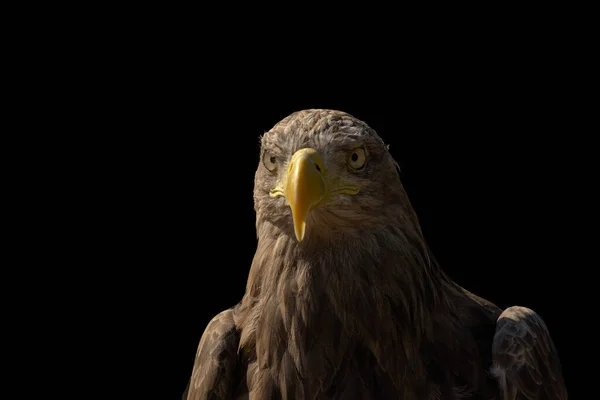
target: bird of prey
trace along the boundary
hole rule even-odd
[[[454,283],[437,264],[425,241],[416,215],[400,180],[399,167],[376,132],[364,122],[342,111],[311,109],[290,114],[261,137],[261,157],[255,176],[254,201],[258,241],[243,297],[237,305],[216,315],[208,324],[200,340],[191,376],[183,397],[189,399],[491,399],[568,399],[557,352],[543,319],[530,308],[515,306],[503,310]]]

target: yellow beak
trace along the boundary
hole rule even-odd
[[[326,203],[333,196],[344,194],[356,195],[360,191],[359,187],[342,182],[339,176],[332,176],[331,170],[326,176],[322,157],[317,150],[310,148],[304,148],[293,154],[285,174],[277,186],[270,190],[271,197],[284,196],[292,212],[295,235],[298,241],[302,241],[305,235],[307,217],[311,209]]]
[[[319,153],[315,150],[311,148],[304,148],[296,152],[292,157],[289,164],[286,178],[283,186],[284,190],[284,195],[292,211],[295,234],[298,241],[302,241],[305,233],[306,221],[309,211],[322,200],[326,192],[326,184],[323,175],[323,162]]]

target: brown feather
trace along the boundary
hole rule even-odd
[[[417,218],[399,179],[397,164],[380,138],[369,126],[345,113],[328,110],[306,110],[289,115],[261,138],[262,151],[271,151],[281,163],[281,171],[294,152],[305,147],[319,149],[328,168],[361,186],[359,194],[338,196],[324,206],[310,211],[304,241],[296,241],[290,210],[284,198],[268,196],[278,176],[260,164],[256,172],[254,196],[258,245],[250,270],[245,295],[233,312],[234,327],[239,334],[238,361],[236,367],[244,377],[244,386],[250,399],[380,399],[387,398],[418,399],[499,398],[501,388],[488,371],[492,364],[492,343],[499,308],[456,285],[438,266],[425,243]],[[352,175],[345,168],[346,153],[359,144],[366,148],[369,160],[361,174]],[[545,380],[533,372],[529,376],[536,385]]]
[[[499,379],[506,393],[504,399],[516,399],[520,394],[528,399],[566,400],[568,398],[562,375],[560,360],[556,349],[545,324],[539,315],[526,307],[513,306],[507,309],[499,316],[493,344],[493,372]]]

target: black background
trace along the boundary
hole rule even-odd
[[[568,334],[575,317],[568,312],[571,281],[579,265],[578,219],[573,214],[581,202],[572,188],[577,184],[573,164],[580,145],[572,134],[578,118],[572,88],[578,83],[569,62],[568,46],[557,52],[558,38],[546,41],[469,36],[470,41],[446,39],[441,35],[427,42],[376,49],[366,45],[362,51],[331,51],[327,57],[313,59],[303,51],[301,68],[297,68],[298,52],[283,46],[264,56],[249,45],[190,48],[172,41],[146,51],[140,63],[136,46],[121,46],[124,62],[107,64],[95,78],[98,90],[108,96],[94,112],[97,131],[94,147],[108,150],[100,156],[92,181],[94,210],[100,234],[96,277],[105,282],[119,312],[105,315],[115,327],[110,333],[133,354],[131,372],[149,367],[153,370],[128,382],[148,388],[148,382],[169,386],[170,397],[181,394],[190,376],[198,342],[208,321],[217,313],[236,304],[244,294],[246,278],[256,246],[253,182],[259,159],[259,136],[288,114],[306,108],[343,109],[373,127],[390,147],[391,153],[401,166],[401,178],[420,220],[425,237],[441,265],[457,283],[502,307],[519,304],[536,310],[546,322],[561,356],[567,385],[572,378],[575,361]]]

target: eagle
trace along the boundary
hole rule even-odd
[[[383,140],[369,125],[345,112],[325,109],[310,109],[293,112],[260,137],[261,151],[254,183],[254,207],[256,214],[257,247],[249,272],[245,294],[237,305],[218,314],[208,323],[201,337],[184,399],[425,399],[568,399],[557,349],[541,316],[527,307],[513,306],[504,310],[458,285],[440,268],[424,239],[419,222],[401,182],[398,165]]]

